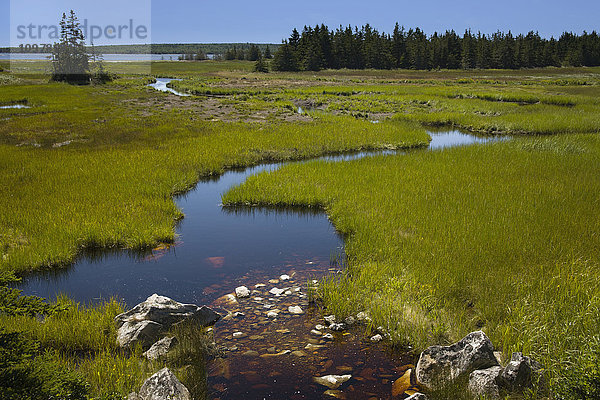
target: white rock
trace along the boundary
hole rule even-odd
[[[235,293],[238,298],[246,298],[250,296],[250,292],[248,288],[245,286],[240,286],[235,289]]]
[[[342,331],[346,329],[347,327],[345,323],[332,323],[328,328],[334,331]]]
[[[262,288],[267,286],[264,284],[257,284],[253,286],[258,289],[258,288]]]
[[[274,311],[270,311],[267,313],[267,317],[270,318],[276,318],[278,317],[278,313]]]
[[[327,346],[323,345],[318,345],[310,343],[308,343],[305,347],[306,350],[312,350],[324,348]]]
[[[330,316],[325,316],[324,319],[327,323],[331,325],[331,324],[335,323],[335,315],[328,315]]]
[[[288,306],[288,311],[292,314],[303,314],[304,312],[300,306],[290,306],[289,308]]]
[[[476,370],[471,373],[469,377],[469,391],[478,398],[485,398],[496,399],[500,397],[500,393],[499,382],[501,381],[502,367],[498,366],[494,366],[484,370]]]
[[[371,321],[371,319],[368,315],[367,313],[363,312],[359,312],[356,317],[357,320],[360,321],[367,321],[367,322]]]
[[[338,388],[352,377],[351,375],[328,375],[320,377],[314,377],[313,380],[317,383],[325,386],[331,389],[336,389]]]
[[[281,275],[279,279],[282,281],[286,281],[290,280],[290,276],[286,274],[282,274],[284,275]]]
[[[376,343],[382,341],[380,340],[384,340],[383,339],[382,335],[378,334],[375,335],[370,338],[371,341]]]
[[[428,398],[425,394],[421,393],[416,393],[406,398],[405,400],[428,400]]]
[[[311,334],[317,336],[322,336],[322,332],[313,329],[313,330],[310,331]]]
[[[243,336],[245,334],[242,332],[237,331],[239,332],[235,332],[232,334],[233,338],[238,338]]]
[[[286,289],[281,289],[274,287],[268,292],[276,296],[278,296],[285,292]]]
[[[292,291],[288,290],[283,293],[286,295],[291,295],[292,293]]]
[[[144,301],[126,312],[116,316],[115,321],[117,328],[117,343],[122,347],[130,347],[136,343],[140,343],[144,346],[150,346],[159,339],[160,333],[168,330],[173,324],[181,322],[185,320],[192,320],[199,325],[204,326],[209,326],[214,324],[221,316],[208,307],[202,307],[192,304],[183,304],[164,296],[154,294]]]
[[[154,361],[160,358],[165,356],[177,343],[177,339],[174,337],[165,337],[153,344],[150,349],[142,354],[149,360]]]
[[[487,336],[481,331],[471,333],[456,343],[450,346],[431,346],[421,353],[415,370],[417,380],[421,383],[423,387],[434,390],[462,376],[467,375],[476,370],[481,370],[496,366],[498,362],[493,352],[493,345]]]
[[[334,337],[331,333],[327,333],[323,335],[323,339],[332,340],[334,339]]]
[[[318,324],[315,326],[315,330],[321,331],[325,329],[326,327],[324,325]]]
[[[164,368],[153,375],[145,381],[141,388],[138,396],[143,400],[161,400],[165,399],[174,400],[191,400],[191,396],[188,390],[168,368]]]

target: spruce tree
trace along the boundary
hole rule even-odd
[[[52,80],[57,81],[64,81],[74,83],[89,83],[90,79],[89,68],[89,57],[86,51],[84,37],[80,24],[73,10],[71,10],[68,16],[64,13],[60,22],[61,33],[60,34],[60,42],[54,44],[52,54],[52,65],[53,69]]]
[[[269,71],[268,66],[263,57],[259,57],[254,66],[254,72],[268,73]]]
[[[299,68],[297,59],[292,47],[288,42],[284,42],[277,51],[274,55],[271,65],[273,70],[280,71],[297,71]]]

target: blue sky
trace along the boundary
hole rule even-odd
[[[188,42],[278,42],[289,35],[291,28],[324,23],[330,26],[370,24],[381,31],[391,32],[396,21],[407,27],[419,26],[428,34],[453,28],[461,34],[467,28],[488,33],[498,30],[525,33],[530,30],[539,31],[542,36],[558,35],[564,31],[578,32],[600,30],[600,0],[517,0],[491,1],[480,0],[376,1],[304,0],[297,2],[281,0],[277,1],[187,0],[170,1],[154,0],[152,4],[152,43]],[[58,18],[48,14],[48,6],[56,6],[58,16],[66,0],[13,0],[17,5],[25,2],[45,4],[45,7],[30,6],[26,8],[30,19],[44,19],[56,24]],[[7,46],[10,41],[10,0],[0,0],[0,45]],[[77,4],[120,4],[113,11],[115,15],[136,14],[136,9],[128,9],[130,0],[93,2],[89,0],[78,0]]]

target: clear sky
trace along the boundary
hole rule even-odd
[[[600,0],[502,0],[496,1],[474,0],[390,0],[376,1],[304,0],[299,1],[197,0],[147,0],[152,2],[152,43],[179,43],[238,42],[279,43],[281,39],[288,36],[292,28],[324,23],[331,28],[341,25],[361,25],[369,23],[380,31],[391,32],[396,21],[407,27],[420,27],[427,33],[452,29],[462,34],[466,28],[490,34],[497,30],[525,33],[531,30],[539,31],[542,36],[557,36],[564,31],[600,31]],[[0,0],[0,47],[10,43],[10,0]],[[55,18],[47,16],[47,11],[39,7],[28,7],[31,17]],[[121,6],[114,10],[115,15],[122,14],[121,7],[127,7],[128,0],[120,0]],[[46,5],[56,5],[59,9],[61,0],[45,0]],[[11,0],[18,4],[29,0]],[[91,0],[77,0],[81,3],[91,3]],[[106,0],[99,2],[95,4],[107,4]]]

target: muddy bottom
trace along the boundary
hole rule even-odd
[[[315,284],[314,279],[336,270],[310,263],[301,268],[301,272],[291,269],[282,272],[291,278],[283,280],[273,276],[249,274],[239,281],[240,285],[244,285],[252,292],[249,298],[236,298],[233,293],[220,297],[211,305],[228,315],[214,327],[216,344],[225,348],[225,357],[216,359],[209,364],[208,385],[211,399],[310,399],[333,398],[362,399],[392,399],[392,382],[413,366],[414,355],[393,352],[386,341],[375,343],[369,339],[376,333],[367,331],[367,324],[358,321],[343,331],[335,331],[328,329],[321,310],[308,302],[307,287]],[[335,390],[314,382],[312,378],[330,374],[341,375],[351,374],[351,378]]]

